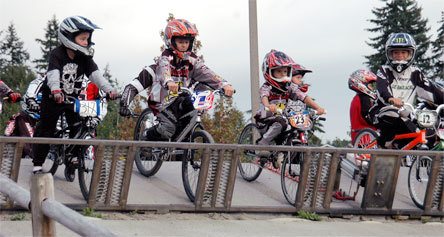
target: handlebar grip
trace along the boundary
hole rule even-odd
[[[319,117],[318,120],[325,121],[326,121],[326,118],[324,117]]]

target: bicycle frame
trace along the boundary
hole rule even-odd
[[[417,146],[419,144],[425,144],[427,143],[426,136],[426,130],[421,130],[418,132],[402,134],[395,135],[393,141],[395,141],[407,139],[412,139],[410,142],[400,149],[401,150],[410,150]],[[376,139],[364,147],[361,148],[364,149],[373,149],[377,146],[377,142]]]

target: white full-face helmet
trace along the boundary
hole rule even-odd
[[[87,18],[80,16],[72,16],[64,19],[60,25],[58,32],[58,37],[61,42],[64,46],[77,52],[83,53],[85,55],[92,57],[94,53],[94,49],[92,47],[94,44],[91,39],[92,38],[92,34],[95,29],[101,29]],[[82,32],[89,32],[90,36],[88,40],[88,45],[85,47],[75,43],[75,37]]]

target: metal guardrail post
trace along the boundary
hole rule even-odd
[[[201,209],[203,205],[203,199],[208,172],[210,160],[210,152],[211,152],[209,148],[206,148],[204,151],[203,161],[202,159],[201,164],[199,175],[198,182],[195,199],[195,206],[196,210]]]
[[[17,182],[22,154],[24,144],[20,142],[18,143],[0,143],[0,174],[2,174],[16,182]],[[5,207],[9,207],[9,208],[13,207],[13,201],[9,199],[4,197],[0,193],[0,200],[5,200],[6,202]]]
[[[95,152],[95,160],[92,177],[90,188],[90,191],[88,199],[88,207],[90,208],[94,208],[96,201],[96,195],[100,177],[100,172],[97,172],[97,170],[101,170],[102,165],[103,161],[104,145],[102,144],[97,147],[97,148]]]
[[[204,160],[201,164],[201,168],[199,176],[198,187],[196,195],[196,210],[229,210],[231,206],[231,200],[233,195],[234,185],[237,167],[237,162],[239,151],[235,150],[227,150],[223,149],[217,150],[207,150],[205,151]]]
[[[425,212],[429,212],[433,209],[438,209],[439,211],[443,211],[444,201],[444,156],[435,156],[433,160],[427,188],[426,193],[424,200],[424,208]]]
[[[325,208],[329,208],[334,184],[335,184],[335,177],[339,161],[338,154],[336,153],[332,156],[330,152],[315,152],[310,150],[305,152],[302,166],[301,177],[303,177],[300,182],[297,190],[295,207],[299,210],[302,209],[306,209],[310,211]]]
[[[122,145],[106,146],[102,144],[98,146],[95,157],[94,169],[92,179],[92,184],[90,188],[90,194],[88,200],[88,206],[91,208],[100,207],[103,209],[117,207],[124,209],[127,203],[129,187],[132,171],[132,167],[135,151],[135,146],[126,146]]]
[[[337,153],[336,151],[331,158],[328,176],[327,188],[323,204],[323,208],[328,209],[330,208],[330,204],[332,199],[332,194],[333,190],[336,190],[336,186],[338,178],[340,179],[340,177],[341,173],[337,171],[340,171],[339,164],[340,160],[338,151]]]
[[[370,208],[386,208],[390,211],[392,208],[401,162],[401,158],[396,155],[381,155],[377,156],[372,154],[367,180],[366,187],[364,193],[362,202],[361,207],[365,209]]]

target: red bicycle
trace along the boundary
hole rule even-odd
[[[443,150],[444,134],[444,119],[441,114],[444,110],[444,105],[440,105],[434,110],[428,109],[425,103],[420,103],[416,109],[410,104],[405,104],[403,109],[410,111],[413,120],[421,130],[411,133],[401,134],[394,136],[394,143],[401,141],[410,141],[399,149],[402,150]],[[422,209],[429,176],[431,172],[432,158],[428,156],[406,156],[405,159],[406,166],[409,166],[408,183],[409,192],[412,199],[416,206]],[[368,128],[360,131],[357,136],[354,144],[354,148],[371,149],[378,149],[377,140],[379,134],[373,130]],[[370,154],[354,154],[355,163],[358,169],[357,180],[359,184],[357,189],[361,186],[365,186],[369,165],[371,158]],[[428,139],[434,139],[435,141],[432,148],[427,147]],[[358,193],[356,189],[354,196]]]

